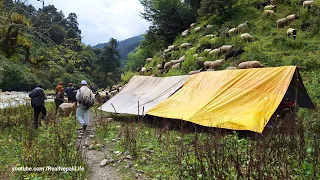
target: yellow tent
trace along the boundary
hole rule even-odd
[[[288,91],[291,82],[296,70],[296,66],[286,66],[284,67],[265,68],[236,70],[229,70],[209,72],[204,72],[191,76],[185,83],[182,88],[170,97],[148,111],[147,114],[167,118],[181,119],[204,126],[215,127],[237,130],[249,130],[261,133],[272,115],[275,111],[286,93],[290,96],[295,95],[295,90]],[[307,106],[314,107],[304,88],[302,83],[299,83],[299,94],[302,98],[307,97]],[[301,79],[297,70],[298,80],[302,80]],[[303,105],[304,99],[301,103]]]

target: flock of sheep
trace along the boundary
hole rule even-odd
[[[182,49],[188,48],[197,48],[197,51],[204,52],[205,56],[212,57],[216,57],[221,55],[225,55],[223,59],[212,61],[203,61],[204,57],[199,57],[199,55],[194,53],[193,58],[196,58],[196,62],[202,69],[190,71],[188,74],[190,75],[198,73],[205,70],[209,71],[213,71],[217,70],[230,58],[235,58],[239,56],[246,51],[241,48],[237,49],[232,45],[223,45],[219,47],[214,47],[210,44],[203,44],[196,47],[191,47],[194,46],[190,43],[183,43],[179,46],[175,45],[171,45],[163,51],[163,57],[170,52]],[[254,40],[252,36],[245,31],[248,29],[249,22],[247,21],[242,23],[235,27],[226,29],[224,33],[226,37],[234,36],[240,34],[241,39],[247,42],[251,42]],[[171,69],[177,69],[181,68],[181,64],[185,61],[186,54],[176,60],[172,60],[168,62],[163,62],[157,65],[158,73],[150,76],[154,76],[168,72]],[[276,11],[277,7],[274,0],[269,0],[267,1],[258,3],[257,6],[258,9],[263,8],[266,15],[270,16],[274,16]],[[258,61],[247,61],[239,64],[235,67],[229,67],[226,69],[236,69],[257,68],[261,68],[265,66]],[[276,21],[277,28],[282,28],[288,25],[293,21],[300,17],[296,14],[292,14],[287,16]],[[200,32],[203,28],[208,29],[213,28],[213,25],[197,26],[198,23],[192,23],[189,28],[181,33],[181,37],[186,37],[191,33],[190,29],[193,28],[194,33]],[[294,40],[297,35],[297,29],[289,27],[286,32],[286,36],[288,37],[292,36]],[[308,0],[306,1],[301,1],[302,5],[310,10],[311,6],[314,2],[313,0]],[[141,67],[136,70],[142,75],[152,70],[152,67],[150,68]],[[301,24],[301,29],[305,29],[306,27],[310,26],[310,22]],[[152,62],[153,58],[147,58],[146,63]],[[212,38],[216,35],[209,34],[205,36],[207,37]]]
[[[110,88],[107,88],[100,92],[98,92],[95,96],[96,101],[101,104],[101,103],[105,103],[107,101],[112,97],[114,96],[123,89],[124,86],[121,86],[119,83],[118,85],[114,85]]]

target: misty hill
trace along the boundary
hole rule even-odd
[[[140,45],[140,41],[143,40],[144,37],[141,35],[139,36],[131,37],[131,38],[118,42],[119,44],[118,48],[117,48],[120,54],[120,56],[122,60],[126,60],[127,58],[128,53],[132,52],[136,48]],[[101,43],[92,47],[94,48],[98,48],[102,49],[103,47],[108,45],[108,43]]]

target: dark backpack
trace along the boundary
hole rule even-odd
[[[79,103],[86,107],[87,109],[91,107],[91,105],[92,107],[94,103],[94,99],[95,98],[91,97],[91,93],[90,92],[90,97],[86,96],[83,94],[82,95],[80,88],[79,90],[79,94],[78,99],[77,99]]]

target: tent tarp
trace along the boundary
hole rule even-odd
[[[144,113],[170,96],[180,88],[190,76],[186,75],[187,76],[179,76],[163,77],[165,78],[160,77],[140,76],[134,76],[122,90],[99,108],[101,110],[109,112],[114,112],[128,114],[138,114],[138,100],[139,102],[139,115],[142,115],[144,107]],[[114,107],[113,109],[112,104]]]
[[[161,117],[179,119],[185,120],[197,124],[205,126],[223,128],[237,130],[249,130],[261,133],[270,118],[277,108],[286,93],[297,67],[291,66],[284,67],[264,68],[237,70],[229,70],[209,72],[204,72],[191,76],[180,90],[170,97],[148,111],[147,114]]]

